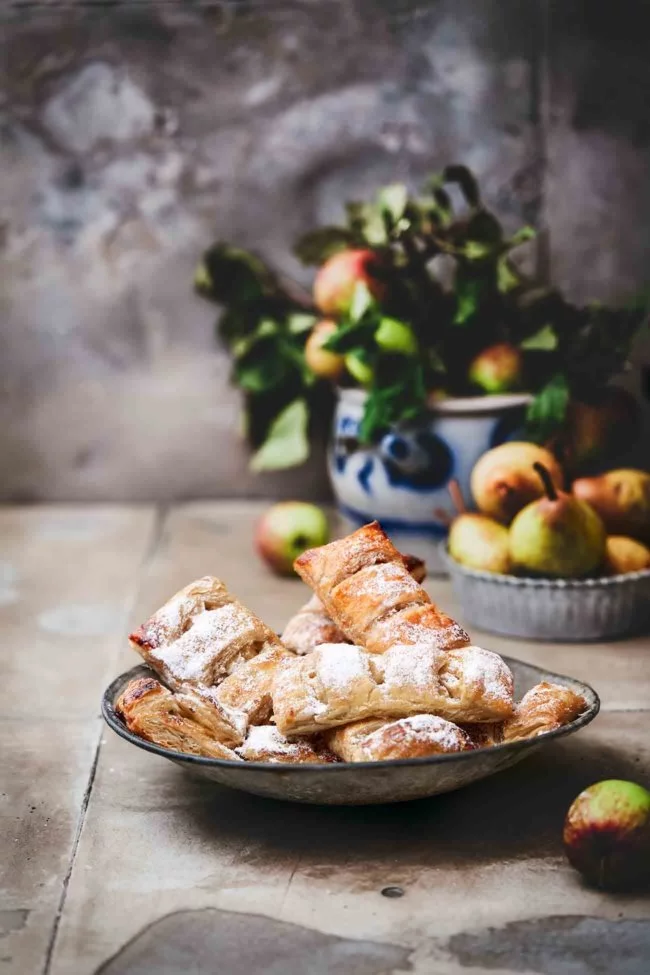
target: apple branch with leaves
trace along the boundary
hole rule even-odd
[[[429,180],[419,196],[411,196],[401,183],[382,188],[374,201],[347,202],[343,225],[317,228],[300,237],[293,251],[305,265],[318,267],[313,297],[269,268],[258,256],[221,242],[207,249],[194,280],[199,293],[221,306],[216,331],[233,360],[232,380],[244,393],[247,437],[253,450],[251,465],[255,471],[295,466],[308,459],[310,440],[325,430],[332,402],[331,381],[367,390],[358,441],[372,445],[388,428],[417,421],[438,397],[524,390],[534,395],[526,418],[529,438],[546,443],[561,432],[571,400],[591,397],[624,368],[634,338],[647,316],[647,301],[619,309],[571,306],[559,292],[521,274],[511,257],[514,250],[535,236],[527,225],[510,237],[484,204],[477,181],[468,168],[454,164]],[[322,319],[328,320],[327,340],[318,345],[329,354],[327,380],[312,356],[313,336]]]

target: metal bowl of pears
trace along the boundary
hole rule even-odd
[[[516,637],[562,642],[604,640],[650,632],[650,473],[633,470],[610,471],[597,478],[584,478],[573,482],[571,493],[562,490],[563,475],[554,457],[535,445],[505,444],[481,458],[472,475],[472,490],[479,512],[462,512],[454,521],[442,554],[466,623],[489,632]],[[515,478],[509,468],[508,491],[493,490],[499,482],[499,464],[514,447],[521,447],[521,465]]]

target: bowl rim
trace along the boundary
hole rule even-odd
[[[472,396],[452,396],[430,403],[427,408],[428,413],[455,416],[473,416],[506,411],[516,408],[521,408],[530,404],[533,398],[532,394],[524,392],[515,392],[511,393],[491,394],[486,393]],[[363,406],[368,396],[368,390],[357,387],[346,387],[336,386],[336,394],[338,399],[358,406]]]
[[[115,700],[127,682],[135,677],[151,675],[160,680],[146,664],[137,665],[112,680],[104,692],[101,705],[102,716],[110,728],[119,736],[140,748],[166,758],[196,766],[214,767],[232,770],[247,770],[288,775],[319,771],[325,774],[341,774],[360,769],[385,769],[399,767],[418,767],[454,761],[468,761],[482,753],[499,754],[514,753],[574,733],[589,724],[599,713],[601,706],[600,697],[589,684],[571,677],[544,670],[535,665],[504,655],[500,655],[507,665],[519,664],[532,669],[538,673],[540,680],[554,681],[579,690],[587,701],[587,709],[573,721],[559,728],[532,738],[461,752],[440,754],[426,757],[349,763],[341,762],[328,764],[312,763],[291,764],[263,762],[235,761],[193,755],[165,748],[142,738],[128,730],[115,711]]]
[[[650,568],[613,576],[603,576],[578,579],[557,579],[541,577],[519,576],[485,571],[463,566],[450,555],[447,543],[443,542],[439,545],[440,555],[452,574],[457,574],[496,585],[507,585],[518,588],[557,590],[590,590],[620,587],[633,583],[650,580]]]

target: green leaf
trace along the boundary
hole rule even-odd
[[[546,324],[535,334],[525,339],[520,343],[520,347],[525,350],[554,351],[558,345],[558,337],[552,325]]]
[[[209,292],[210,297],[217,302],[224,304],[251,302],[277,293],[280,289],[274,274],[255,254],[219,242],[206,251],[200,273],[201,293]]]
[[[300,335],[311,330],[318,320],[316,316],[303,313],[296,313],[289,316],[287,320],[287,327],[290,334],[295,335]]]
[[[351,230],[354,236],[355,241],[368,244],[372,246],[383,246],[389,241],[382,206],[368,203],[355,202],[346,204],[346,209]]]
[[[255,337],[244,346],[238,348],[239,356],[235,358],[233,373],[237,384],[245,391],[251,393],[264,393],[276,388],[287,378],[287,374],[291,371],[292,365],[283,354],[282,347],[276,336],[266,336],[261,338]]]
[[[206,264],[203,260],[195,270],[193,281],[194,286],[197,291],[207,297],[211,297],[212,285],[212,281]]]
[[[359,432],[359,441],[369,444],[375,442],[393,426],[415,420],[424,412],[426,401],[426,391],[422,364],[419,359],[401,356],[383,356],[377,362],[373,382],[365,403],[364,412]]]
[[[403,217],[408,200],[408,195],[406,185],[396,183],[386,186],[379,192],[378,199],[379,205],[394,225]]]
[[[448,183],[453,183],[458,185],[468,205],[472,208],[478,208],[481,203],[480,193],[477,181],[472,173],[467,167],[460,165],[450,165],[444,169],[441,179],[441,185]]]
[[[355,286],[349,312],[349,317],[352,322],[359,322],[364,316],[368,310],[374,306],[374,299],[367,285],[364,281],[358,281]]]
[[[466,225],[465,232],[467,237],[473,241],[479,241],[484,244],[488,245],[492,245],[492,251],[496,256],[503,248],[503,230],[501,225],[495,216],[484,209],[480,209],[472,215]]]
[[[355,243],[355,235],[349,229],[333,226],[326,226],[303,235],[294,247],[293,252],[304,265],[319,265],[325,262],[331,256]]]
[[[300,398],[295,400],[280,413],[272,423],[265,441],[251,459],[250,466],[252,471],[257,472],[284,469],[305,463],[309,455],[309,443],[307,435],[308,423],[308,408],[305,400]]]
[[[456,289],[456,311],[452,324],[465,326],[474,317],[480,308],[481,300],[485,287],[483,278],[462,278],[457,274]]]
[[[537,231],[532,226],[526,225],[521,228],[510,238],[508,243],[510,247],[515,247],[533,239],[537,236]]]
[[[377,325],[375,320],[364,320],[359,322],[349,321],[339,326],[324,344],[323,348],[329,351],[344,354],[354,349],[364,348],[369,349],[373,348],[375,344],[374,338]]]
[[[469,261],[478,260],[482,260],[493,254],[493,246],[476,240],[469,240],[462,249],[463,254]]]
[[[526,420],[526,427],[529,437],[535,442],[543,445],[562,426],[565,420],[570,397],[570,392],[567,378],[562,374],[557,372],[539,392],[528,408]]]
[[[521,284],[523,280],[512,264],[508,255],[504,255],[498,260],[497,267],[497,285],[498,289],[502,294],[506,294],[517,289]]]
[[[241,306],[235,306],[225,309],[220,316],[217,323],[217,332],[219,337],[224,344],[231,347],[235,344],[254,333],[259,319],[259,311],[252,305],[245,305]]]

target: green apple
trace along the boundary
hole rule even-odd
[[[407,355],[414,355],[417,351],[417,343],[414,333],[410,326],[403,322],[395,319],[384,317],[381,321],[375,335],[375,339],[378,345],[382,350]]]
[[[599,887],[622,890],[650,882],[650,792],[638,784],[623,780],[604,780],[584,790],[574,801],[567,814],[563,836],[566,853],[571,864],[582,873],[587,881]]]
[[[294,575],[293,562],[307,549],[324,545],[329,541],[329,528],[327,519],[322,509],[311,503],[295,501],[288,501],[275,504],[268,509],[257,524],[255,535],[255,546],[260,556],[273,571],[280,575]]]

